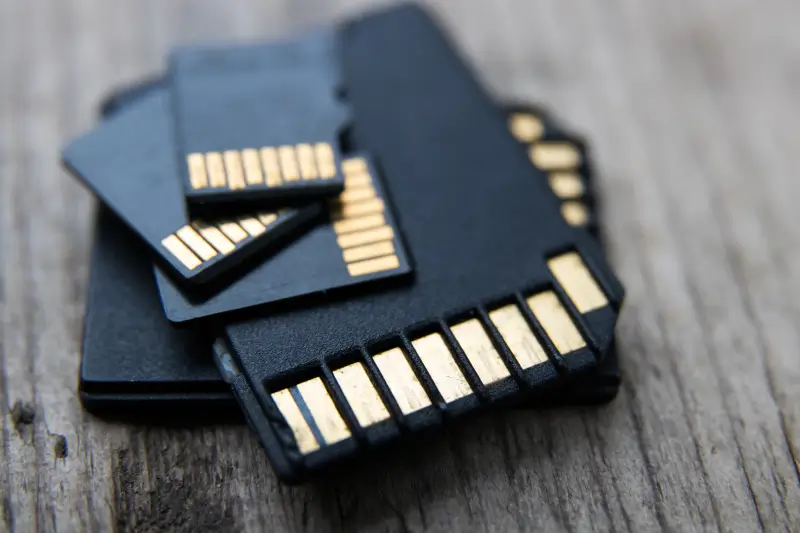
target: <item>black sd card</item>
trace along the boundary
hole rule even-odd
[[[275,211],[260,211],[228,219],[190,220],[187,215],[178,176],[167,93],[162,89],[155,90],[109,118],[92,131],[67,146],[62,153],[64,164],[89,187],[155,250],[177,280],[194,283],[204,283],[239,263],[252,254],[285,239],[321,214],[321,206],[314,204],[300,208]]]
[[[554,122],[541,107],[521,104],[507,105],[509,129],[517,140],[525,145],[532,164],[547,174],[548,182],[552,191],[561,201],[561,212],[564,219],[571,225],[585,228],[598,238],[597,207],[590,153],[586,143],[578,137],[567,133],[555,126]]]
[[[116,416],[124,411],[143,418],[172,411],[188,412],[193,409],[207,419],[209,410],[223,410],[228,413],[237,410],[228,387],[222,381],[211,357],[211,340],[198,333],[172,326],[163,315],[145,245],[118,217],[102,207],[95,223],[95,239],[91,259],[80,374],[80,395],[83,403],[89,410],[109,413]]]
[[[350,113],[341,99],[339,44],[335,32],[321,30],[289,41],[265,44],[225,47],[191,47],[180,49],[172,55],[169,73],[184,188],[190,207],[234,202],[300,199],[336,194],[342,190],[343,182],[340,171],[339,138],[343,133]]]
[[[342,29],[342,64],[353,121],[353,145],[379,160],[387,189],[414,264],[414,282],[367,293],[329,294],[317,299],[316,305],[290,306],[226,326],[224,338],[214,344],[217,363],[262,442],[279,477],[290,481],[381,444],[493,404],[517,402],[590,371],[612,350],[614,329],[624,294],[594,239],[586,231],[566,224],[545,177],[533,166],[507,128],[506,121],[428,17],[419,8],[404,6],[355,21]]]
[[[328,202],[326,220],[229,284],[222,289],[202,294],[197,291],[188,292],[180,288],[168,277],[157,271],[157,279],[167,317],[174,322],[184,322],[300,297],[326,293],[367,283],[399,278],[410,273],[412,269],[400,235],[394,215],[376,167],[367,156],[351,156],[340,162],[344,177],[345,189],[338,197]]]

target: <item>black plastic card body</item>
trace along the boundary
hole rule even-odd
[[[81,397],[85,406],[94,412],[114,416],[122,412],[138,420],[151,421],[154,416],[166,413],[183,421],[206,422],[209,412],[221,414],[227,420],[238,419],[242,414],[228,386],[219,376],[209,355],[210,347],[183,330],[178,330],[157,314],[162,310],[156,295],[151,269],[140,253],[142,246],[129,231],[108,212],[99,217],[90,273],[88,314],[85,324],[85,340],[81,363]],[[597,370],[553,393],[525,401],[526,406],[594,405],[609,402],[616,396],[620,382],[620,371],[616,351],[612,350],[600,363]],[[141,98],[165,82],[156,79],[112,93],[101,106],[101,114],[104,118]],[[554,119],[536,106],[517,104],[503,107],[511,125],[517,114],[524,113],[544,122],[540,128],[548,132],[564,132]],[[136,291],[120,302],[116,296],[119,285]],[[586,191],[591,191],[592,183],[581,175]],[[594,204],[589,202],[586,206],[593,221]]]
[[[91,259],[86,312],[84,323],[80,377],[80,395],[83,405],[91,411],[116,416],[128,416],[150,421],[154,418],[180,412],[182,421],[207,421],[212,412],[224,412],[227,417],[238,411],[228,386],[223,383],[211,357],[211,339],[197,332],[179,329],[171,325],[163,314],[145,244],[115,215],[102,207],[96,219],[94,243]]]
[[[491,406],[514,403],[566,383],[597,366],[613,347],[613,333],[624,292],[590,234],[565,222],[547,182],[509,132],[506,121],[431,20],[420,9],[406,5],[350,23],[342,29],[343,72],[352,113],[354,146],[380,160],[387,188],[414,263],[414,283],[365,294],[333,295],[315,305],[288,309],[228,325],[214,355],[281,478],[291,482],[379,445]]]
[[[222,209],[232,204],[237,207],[247,201],[269,202],[306,201],[339,193],[344,186],[340,166],[339,140],[349,120],[349,109],[342,99],[338,35],[334,30],[321,29],[287,41],[253,45],[185,47],[172,54],[169,73],[180,160],[180,172],[190,210]]]
[[[561,214],[568,224],[586,228],[594,237],[599,238],[598,211],[597,198],[590,151],[586,142],[578,136],[567,132],[540,106],[518,103],[505,106],[510,131],[517,140],[524,145],[531,163],[547,175],[548,185],[561,202]]]
[[[185,291],[160,271],[155,274],[167,317],[177,323],[204,319],[220,321],[220,315],[300,298],[322,297],[326,294],[363,288],[368,284],[371,291],[376,284],[385,285],[391,282],[407,283],[412,267],[378,168],[366,155],[351,155],[341,161],[345,190],[326,204],[325,220],[297,239],[219,290],[204,292]]]
[[[141,237],[149,244],[159,262],[177,283],[197,285],[211,281],[256,253],[275,246],[303,230],[322,213],[322,205],[314,204],[295,209],[275,211],[258,211],[228,219],[192,220],[188,217],[178,176],[168,95],[163,89],[154,89],[65,148],[62,154],[65,165],[85,183]]]

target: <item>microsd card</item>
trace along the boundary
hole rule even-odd
[[[176,281],[197,284],[207,282],[259,251],[284,241],[321,214],[321,206],[312,204],[301,208],[272,211],[256,211],[226,219],[190,219],[186,211],[178,176],[167,93],[163,90],[157,89],[106,120],[93,130],[68,145],[62,152],[63,163],[148,243]]]
[[[443,422],[494,405],[518,402],[589,372],[613,350],[613,334],[624,293],[595,240],[584,230],[567,224],[542,172],[533,167],[507,128],[507,122],[429,18],[419,8],[404,5],[352,22],[342,29],[342,64],[353,121],[353,145],[380,160],[387,187],[414,264],[414,282],[386,290],[328,296],[313,305],[289,306],[226,325],[224,337],[215,344],[215,358],[281,479],[296,482],[310,473]]]
[[[162,273],[157,271],[157,279],[167,317],[174,322],[184,322],[306,296],[325,294],[369,283],[407,277],[412,270],[391,205],[377,168],[366,155],[355,155],[342,160],[341,165],[345,190],[326,204],[326,219],[312,229],[221,289],[203,292],[183,290]]]
[[[586,142],[578,136],[567,133],[539,106],[520,104],[506,105],[509,128],[515,138],[524,145],[531,163],[545,173],[551,190],[561,201],[561,214],[568,224],[585,228],[596,237],[599,237],[597,221],[598,208],[594,185],[590,152]]]
[[[342,102],[338,37],[334,31],[319,30],[301,37],[274,43],[225,47],[215,46],[182,47],[171,56],[169,72],[180,159],[180,173],[189,207],[212,207],[231,202],[238,206],[243,201],[286,201],[334,195],[343,189],[340,167],[339,139],[349,119],[348,107]]]
[[[112,213],[101,209],[96,225],[94,246],[91,259],[81,365],[80,395],[84,406],[93,412],[115,417],[124,411],[128,417],[149,421],[155,416],[165,415],[202,422],[219,415],[228,419],[239,417],[241,413],[229,387],[221,378],[210,355],[211,341],[190,330],[179,329],[168,322],[163,313],[144,246]],[[590,405],[609,402],[616,396],[620,382],[620,371],[616,351],[612,349],[596,370],[554,392],[524,402],[526,406]],[[160,80],[153,80],[112,93],[101,105],[103,118],[125,107],[159,86]],[[527,105],[503,106],[511,120],[514,114],[523,111],[542,118],[546,131],[565,131],[538,107]],[[591,218],[593,205],[587,204]],[[585,190],[590,191],[590,183],[586,183]]]

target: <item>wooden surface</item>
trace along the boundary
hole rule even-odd
[[[597,159],[609,253],[630,294],[618,334],[625,381],[617,401],[604,408],[511,413],[462,425],[424,445],[381,459],[366,472],[292,489],[277,483],[255,439],[240,425],[171,429],[103,422],[82,411],[75,390],[86,285],[92,199],[58,167],[58,146],[93,124],[98,99],[110,88],[158,71],[171,44],[199,39],[270,38],[354,12],[367,3],[316,0],[176,1],[8,0],[0,3],[0,229],[2,328],[0,399],[3,410],[3,445],[0,450],[1,531],[530,531],[800,531],[798,468],[800,449],[800,181],[796,176],[800,141],[800,39],[796,36],[800,4],[786,0],[682,0],[651,2],[632,0],[442,1],[434,6],[495,94],[549,103],[569,125],[591,136]]]

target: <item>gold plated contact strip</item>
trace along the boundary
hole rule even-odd
[[[203,238],[207,241],[218,251],[224,255],[229,253],[235,250],[235,245],[217,228],[201,222],[195,222],[194,225],[197,230]]]
[[[215,188],[218,187],[226,187],[226,177],[223,159],[221,154],[217,152],[210,152],[206,154],[206,165],[208,173],[210,177],[210,186]]]
[[[316,440],[309,426],[292,396],[290,391],[285,389],[271,395],[273,400],[294,434],[295,440],[301,453],[307,454],[319,449],[319,444]]]
[[[278,147],[278,155],[283,176],[286,182],[293,182],[299,180],[300,175],[295,154],[294,146],[289,145]]]
[[[540,169],[545,171],[558,170],[565,170],[575,168],[579,166],[581,162],[581,154],[576,146],[567,142],[545,142],[532,145],[529,150],[529,156],[532,163]]]
[[[341,163],[342,170],[346,177],[352,174],[368,173],[368,166],[366,162],[363,158],[359,157],[352,157],[345,160]]]
[[[242,150],[241,154],[244,170],[245,180],[248,185],[253,185],[262,184],[264,180],[258,151],[252,148]]]
[[[578,227],[586,225],[588,223],[589,217],[588,210],[582,203],[574,201],[569,201],[563,203],[560,209],[562,216],[569,225]]]
[[[343,252],[343,257],[345,262],[350,263],[388,255],[396,253],[392,240],[387,241],[383,241],[372,244],[345,249]]]
[[[241,226],[234,222],[224,222],[219,224],[218,225],[219,229],[229,238],[235,243],[238,243],[245,239],[248,235],[245,231]]]
[[[235,150],[228,150],[223,153],[223,158],[229,189],[234,190],[243,189],[245,186],[245,182],[241,156],[240,152]]]
[[[314,378],[298,385],[297,388],[306,404],[311,415],[327,445],[330,445],[350,437],[350,433],[328,392],[320,378]]]
[[[540,118],[530,113],[513,113],[509,119],[509,128],[513,136],[519,141],[529,143],[539,140],[544,132],[544,124]]]
[[[258,219],[266,226],[268,226],[276,221],[278,217],[278,215],[274,213],[263,213],[258,215]]]
[[[573,172],[554,172],[549,175],[549,184],[554,193],[561,199],[571,199],[580,197],[584,191],[584,186],[578,174]]]
[[[201,153],[192,153],[187,156],[187,162],[189,173],[191,187],[196,190],[208,187],[208,179],[205,161],[205,156]]]
[[[348,272],[352,277],[371,274],[399,268],[400,265],[399,260],[394,254],[389,256],[386,256],[348,264],[347,266]]]
[[[546,353],[528,325],[519,308],[514,303],[489,312],[490,319],[495,326],[511,352],[521,367],[526,369],[548,361]]]
[[[373,356],[373,360],[388,386],[395,401],[403,414],[408,415],[432,404],[422,386],[418,380],[401,349],[394,348]]]
[[[329,179],[336,176],[336,165],[334,153],[330,145],[326,143],[316,143],[314,147],[320,178]]]
[[[203,239],[192,227],[187,225],[179,229],[176,234],[180,240],[184,242],[189,248],[203,260],[206,261],[217,255],[216,250]]]
[[[343,249],[359,246],[372,243],[379,241],[392,239],[394,235],[392,228],[389,226],[382,226],[380,227],[337,236],[337,244]]]
[[[376,192],[374,188],[370,187],[365,187],[363,188],[347,189],[340,194],[338,198],[341,203],[352,203],[364,201],[376,197]]]
[[[283,182],[279,160],[278,153],[276,149],[272,147],[266,147],[261,149],[260,153],[263,167],[266,177],[266,186],[271,187],[280,186]]]
[[[492,343],[488,335],[479,321],[474,318],[452,326],[450,330],[483,384],[487,385],[503,379],[509,377],[510,373]]]
[[[333,229],[338,234],[348,233],[377,227],[386,225],[386,221],[383,214],[375,214],[356,218],[349,218],[337,221],[333,223]]]
[[[453,355],[439,333],[434,333],[412,341],[412,345],[430,375],[443,399],[448,403],[472,394],[472,390],[456,363]]]
[[[318,171],[316,166],[314,150],[310,144],[299,144],[297,147],[297,157],[299,164],[301,177],[305,180],[313,180],[318,178]]]
[[[560,354],[564,355],[575,350],[585,347],[586,343],[566,310],[561,304],[556,294],[552,291],[546,291],[527,298],[528,305],[535,316]]]
[[[338,218],[344,218],[355,217],[384,211],[384,203],[382,199],[377,197],[372,199],[356,203],[349,203],[341,204],[337,209]]]
[[[193,270],[203,263],[176,235],[172,234],[162,240],[161,244],[188,269]]]
[[[346,176],[344,182],[345,189],[355,189],[365,187],[372,187],[372,177],[368,173]]]
[[[548,260],[547,264],[556,279],[580,313],[586,313],[608,305],[608,300],[593,276],[577,252],[569,252]]]
[[[333,372],[335,378],[355,415],[360,427],[367,427],[378,423],[389,418],[390,414],[384,405],[369,377],[362,363],[358,362],[337,370]]]
[[[238,220],[239,225],[251,236],[256,237],[262,234],[266,231],[266,227],[256,218],[252,217],[244,218]]]

